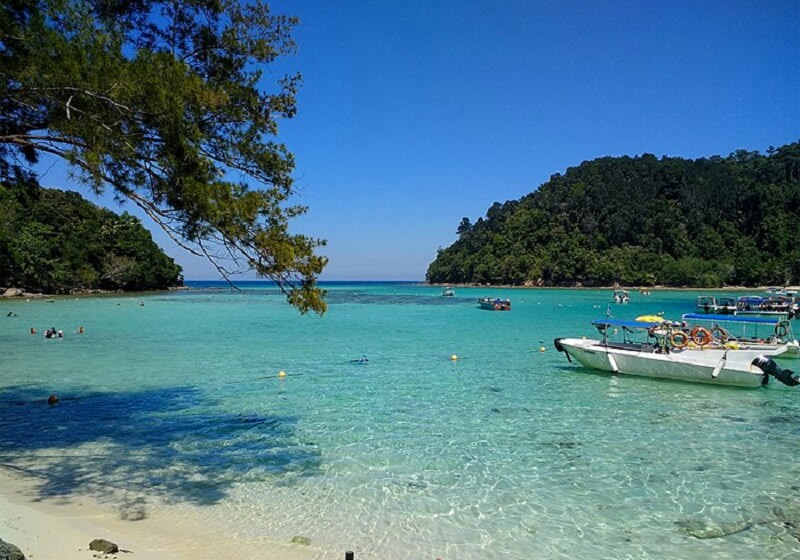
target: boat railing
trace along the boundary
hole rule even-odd
[[[783,343],[794,339],[790,321],[777,316],[765,317],[693,314],[683,314],[682,323],[688,326],[705,328],[712,332],[717,332],[728,340],[753,343],[760,342]]]
[[[655,322],[631,321],[611,319],[597,320],[592,323],[602,336],[601,345],[610,349],[625,349],[643,352],[654,352],[669,353],[675,351],[709,348],[737,349],[741,346],[759,344],[785,344],[794,340],[790,322],[773,318],[752,317],[742,318],[723,315],[684,314],[681,322],[667,321]],[[636,335],[646,333],[645,341],[637,340]]]

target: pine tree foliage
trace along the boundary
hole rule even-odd
[[[288,75],[270,84],[266,71],[277,58],[294,50],[290,33],[298,20],[273,13],[263,1],[209,0],[167,1],[139,0],[5,0],[0,8],[0,180],[5,184],[30,184],[32,167],[45,154],[65,160],[88,187],[99,193],[111,188],[116,196],[139,206],[177,242],[194,253],[208,257],[225,279],[246,269],[277,282],[300,312],[325,310],[324,294],[315,283],[327,260],[315,253],[322,241],[289,232],[289,221],[307,209],[292,203],[294,156],[276,139],[279,120],[294,117],[300,75]]]

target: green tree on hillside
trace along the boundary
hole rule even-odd
[[[35,185],[0,185],[0,286],[19,286],[48,293],[66,293],[78,289],[137,290],[164,289],[181,284],[181,268],[159,248],[137,218],[126,214],[119,216],[88,202],[76,193],[42,188]]]
[[[800,142],[769,150],[767,155],[740,150],[726,158],[715,157],[692,160],[665,157],[660,160],[649,154],[636,157],[599,158],[555,175],[539,189],[517,201],[493,204],[471,227],[469,218],[463,218],[457,232],[460,237],[449,247],[440,250],[426,273],[428,281],[447,283],[466,282],[547,285],[653,285],[657,284],[711,288],[726,285],[784,285],[800,283]]]
[[[180,245],[209,259],[226,279],[239,270],[250,269],[277,282],[300,312],[325,312],[324,294],[315,283],[327,260],[314,251],[325,242],[289,232],[289,220],[303,213],[306,208],[288,203],[293,191],[293,158],[285,146],[275,141],[279,120],[294,117],[299,75],[286,76],[265,92],[264,67],[295,48],[290,33],[297,19],[273,14],[262,0],[244,3],[233,0],[152,1],[66,0],[7,0],[0,9],[0,183],[31,183],[31,167],[46,153],[65,160],[96,193],[111,187],[117,197],[137,204]],[[144,282],[147,271],[129,271]]]

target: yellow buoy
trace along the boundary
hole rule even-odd
[[[542,352],[546,352],[546,348],[543,346],[541,346],[539,351]]]
[[[457,361],[458,359],[457,355],[456,354],[452,354],[454,355],[451,355],[450,359],[452,360],[450,361]]]
[[[279,378],[283,378],[287,376],[286,375],[285,371],[281,370],[280,372],[279,370],[278,376]]]

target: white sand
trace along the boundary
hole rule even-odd
[[[178,560],[187,551],[177,547],[173,550],[167,550],[164,542],[159,543],[160,538],[149,538],[140,532],[142,528],[132,528],[131,524],[117,519],[81,502],[74,504],[58,505],[32,500],[31,481],[11,473],[5,469],[0,469],[0,538],[19,547],[29,560],[89,560],[99,553],[89,550],[89,542],[100,537],[115,543],[122,549],[129,550],[133,553],[121,553],[108,556],[160,560]]]
[[[110,559],[127,560],[208,560],[235,556],[238,560],[307,559],[311,551],[304,547],[272,545],[267,542],[239,542],[236,535],[209,534],[205,527],[190,518],[173,519],[167,511],[153,514],[144,519],[133,521],[121,519],[119,513],[102,506],[91,499],[71,496],[69,500],[42,501],[38,499],[35,489],[36,479],[24,476],[0,464],[0,538],[19,547],[29,560],[90,560],[98,556]],[[105,556],[89,549],[89,542],[99,538],[118,544],[121,553]]]

